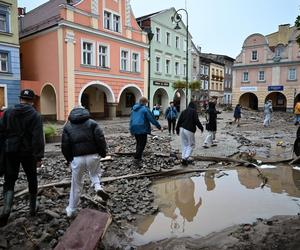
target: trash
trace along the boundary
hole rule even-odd
[[[264,165],[259,166],[259,168],[264,169],[272,169],[277,167],[273,165],[264,164]]]
[[[282,141],[278,141],[277,144],[277,146],[282,146],[284,142]]]
[[[293,167],[294,170],[296,170],[300,171],[300,167],[298,166]]]

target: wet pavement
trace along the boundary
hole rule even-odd
[[[275,168],[265,169],[262,170],[269,180],[267,185],[261,188],[262,182],[258,177],[256,169],[240,168],[236,170],[227,170],[225,175],[220,178],[213,172],[208,172],[197,177],[187,178],[167,179],[156,181],[153,185],[152,189],[155,195],[155,204],[159,207],[160,211],[158,214],[145,217],[138,221],[136,229],[130,233],[133,245],[143,245],[151,242],[174,237],[198,237],[205,236],[209,234],[240,223],[252,223],[258,218],[269,218],[276,215],[295,215],[300,212],[300,171],[294,170],[289,166],[282,165]]]

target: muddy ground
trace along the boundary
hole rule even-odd
[[[223,112],[219,117],[218,124],[219,128],[217,136],[219,141],[218,147],[205,150],[201,147],[205,135],[197,133],[195,155],[208,155],[247,158],[247,152],[255,152],[255,158],[261,160],[277,160],[290,158],[292,145],[295,137],[297,127],[293,125],[293,115],[275,111],[270,128],[262,128],[262,113],[244,110],[241,126],[237,127],[232,122],[232,112]],[[8,225],[0,230],[0,249],[53,249],[73,220],[67,218],[64,210],[67,204],[70,185],[66,184],[40,189],[39,198],[40,208],[38,214],[35,218],[28,217],[28,203],[26,194],[15,198],[13,210]],[[298,215],[264,220],[260,219],[252,225],[239,225],[200,239],[185,238],[181,239],[167,239],[161,242],[152,243],[138,248],[143,249],[300,249],[300,224]],[[113,221],[99,249],[126,249],[135,248],[128,239],[127,232],[135,227],[135,221],[143,216],[157,213],[159,209],[153,202],[155,198],[150,188],[152,182],[151,178],[131,179],[123,179],[112,182],[105,182],[103,185],[106,191],[110,194],[111,198],[106,205],[95,195],[86,176],[81,203],[78,210],[87,207],[110,212],[113,216]],[[150,136],[146,147],[144,160],[141,166],[135,166],[131,156],[118,156],[116,152],[134,152],[134,140],[128,132],[128,118],[112,121],[100,121],[101,126],[104,130],[108,145],[108,150],[114,161],[101,162],[102,178],[111,177],[142,172],[158,171],[182,167],[179,160],[174,153],[169,157],[156,157],[153,153],[172,154],[181,147],[177,136],[169,136],[167,132],[153,131],[158,137]],[[44,166],[39,169],[39,185],[70,180],[71,172],[60,152],[60,143],[47,145]],[[25,175],[22,171],[16,186],[16,192],[24,190],[27,184]],[[208,168],[214,165],[210,162],[195,162],[187,168]],[[0,192],[2,192],[3,178],[0,178]],[[235,166],[231,164],[223,167],[231,168]],[[203,116],[200,121],[204,121]]]

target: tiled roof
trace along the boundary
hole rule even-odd
[[[20,19],[20,38],[24,37],[37,32],[48,28],[51,27],[56,24],[60,18],[59,13],[60,5],[62,4],[66,4],[67,0],[51,0],[47,2],[34,9],[27,13],[26,14],[25,16]]]

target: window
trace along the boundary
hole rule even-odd
[[[186,76],[186,64],[183,64],[183,75]]]
[[[156,28],[156,41],[159,42],[161,41],[161,32],[160,28]]]
[[[9,21],[9,8],[6,6],[0,5],[0,32],[5,32],[9,33],[10,32]]]
[[[243,72],[243,82],[248,82],[249,80],[248,72]]]
[[[177,35],[175,38],[175,43],[176,49],[179,49],[180,44],[179,43],[180,40],[178,39],[180,39]]]
[[[205,87],[205,85],[204,80],[201,80],[201,89],[204,89]]]
[[[179,68],[179,62],[175,62],[175,75],[179,75],[179,71],[180,73]]]
[[[170,65],[171,61],[168,59],[166,59],[165,68],[166,66],[165,72],[166,70],[166,74],[170,74]]]
[[[83,42],[82,45],[82,64],[87,65],[94,65],[94,56],[93,52],[94,48],[93,47],[93,43],[87,42]]]
[[[202,64],[200,67],[200,74],[204,74],[204,66]]]
[[[104,11],[104,28],[107,29],[111,29],[111,13],[106,11]]]
[[[228,84],[228,88],[231,88],[231,81],[229,79]]]
[[[209,68],[207,67],[209,66],[204,66],[204,74],[207,75],[208,75]]]
[[[140,72],[140,54],[138,53],[134,53],[136,52],[132,53],[132,71],[135,72]]]
[[[208,80],[205,80],[205,88],[203,89],[208,90]]]
[[[258,59],[258,55],[256,50],[254,51],[252,51],[252,55],[251,60],[253,61],[257,61]]]
[[[280,57],[284,49],[282,45],[278,45],[280,46],[276,47],[275,52],[275,57]]]
[[[8,66],[8,53],[6,52],[0,52],[0,72],[7,72],[9,71]]]
[[[126,93],[126,102],[125,104],[127,108],[129,108],[133,107],[136,102],[136,101],[135,97],[133,93]]]
[[[223,72],[224,71],[220,70],[220,76],[223,76]]]
[[[120,32],[121,28],[120,21],[120,16],[115,14],[113,14],[108,11],[104,11],[104,28],[107,29],[112,30],[116,32]]]
[[[183,51],[186,51],[187,42],[188,41],[184,40],[183,47]]]
[[[129,71],[129,51],[125,50],[121,50],[121,70],[124,71]]]
[[[296,80],[296,68],[290,68],[288,71],[288,80]]]
[[[166,32],[166,43],[169,47],[171,44],[170,45],[171,38],[171,34],[168,32]]]
[[[161,72],[161,58],[158,56],[156,56],[156,72]]]
[[[258,80],[261,81],[265,81],[265,72],[263,71],[259,71],[259,73]]]
[[[228,68],[228,73],[230,76],[231,72],[231,68]]]
[[[113,17],[113,30],[116,32],[120,32],[120,16],[114,14]]]
[[[99,45],[99,66],[103,68],[108,68],[109,66],[109,51],[107,46],[103,45]]]

